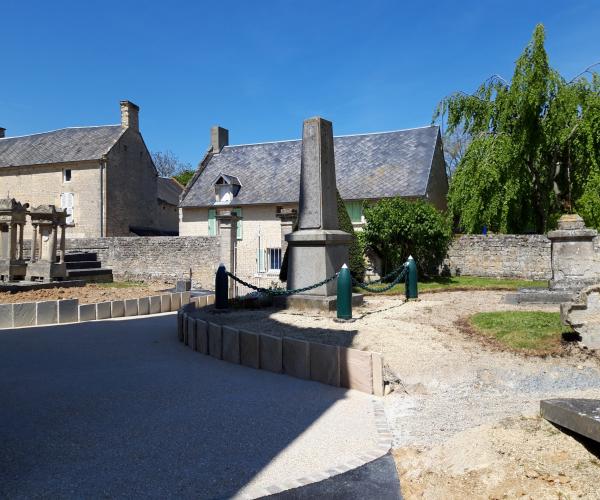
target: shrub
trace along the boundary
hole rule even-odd
[[[400,266],[411,254],[414,258],[421,273],[428,274],[437,271],[445,256],[452,236],[451,226],[445,215],[440,212],[429,203],[422,201],[408,201],[401,198],[382,199],[373,205],[365,207],[364,214],[366,221],[363,238],[364,243],[376,251],[382,257],[384,274]]]

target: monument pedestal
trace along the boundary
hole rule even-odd
[[[318,315],[328,315],[335,316],[337,308],[337,296],[309,295],[301,294],[297,294],[286,297],[275,297],[274,304],[278,306],[299,311],[304,311]],[[352,306],[356,307],[363,304],[363,294],[352,293]]]

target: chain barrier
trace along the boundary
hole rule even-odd
[[[308,291],[328,283],[338,277],[339,272],[317,283],[306,287],[293,290],[266,288],[255,286],[241,279],[229,272],[225,273],[235,281],[249,288],[259,292],[274,296],[288,296]]]
[[[401,266],[382,277],[377,280],[371,281],[368,283],[360,283],[360,285],[365,285],[365,286],[377,284],[384,282],[391,278],[400,272],[404,270],[405,270],[406,264],[402,264]]]
[[[371,288],[368,284],[359,282],[354,278],[352,278],[353,285],[357,287],[372,293],[382,293],[387,291],[391,289],[398,284],[403,281],[406,276],[407,267],[404,265],[400,273],[394,280],[391,284],[383,288]],[[396,273],[394,272],[392,275]]]

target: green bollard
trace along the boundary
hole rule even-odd
[[[352,280],[350,271],[346,264],[344,264],[339,273],[337,280],[337,319],[348,320],[352,319]]]
[[[215,309],[228,309],[228,278],[224,264],[220,264],[216,273],[215,282]]]
[[[406,263],[407,269],[407,273],[405,283],[405,295],[407,300],[414,300],[418,298],[418,282],[417,267],[414,258],[410,255]]]

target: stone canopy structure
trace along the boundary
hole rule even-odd
[[[7,199],[0,199],[0,279],[3,281],[10,281],[24,278],[26,274],[26,263],[24,259],[23,248],[23,238],[28,204],[23,205],[14,199],[11,198]]]
[[[65,260],[65,243],[66,211],[56,209],[55,205],[42,205],[30,210],[30,216],[33,227],[32,248],[31,260],[27,269],[27,277],[31,280],[41,279],[48,280],[65,279],[67,275]],[[57,235],[60,227],[60,243]],[[59,258],[57,263],[57,253],[59,253]]]

